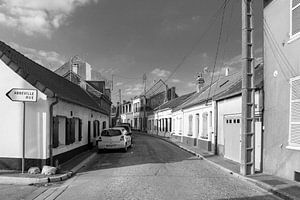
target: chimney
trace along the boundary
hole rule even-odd
[[[201,73],[197,76],[196,85],[196,89],[197,93],[201,92],[201,91],[203,87],[205,82],[203,76],[202,78],[202,73]]]
[[[229,67],[226,67],[225,70],[225,76],[228,76],[229,74]]]

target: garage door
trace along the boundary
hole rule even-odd
[[[224,148],[225,152],[224,157],[226,158],[240,163],[241,159],[240,157],[241,141],[241,120],[240,116],[224,116]]]

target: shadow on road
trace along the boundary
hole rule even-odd
[[[137,134],[134,134],[134,143],[132,148],[129,148],[127,152],[121,152],[123,151],[118,149],[112,150],[107,150],[103,152],[98,154],[97,159],[88,166],[81,170],[80,172],[99,170],[103,169],[116,168],[128,166],[139,165],[152,163],[169,163],[178,162],[186,160],[191,160],[200,159],[189,153],[182,150],[174,145],[167,142],[163,140],[149,136]]]

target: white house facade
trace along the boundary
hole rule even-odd
[[[88,148],[93,144],[94,139],[102,129],[108,126],[109,122],[109,116],[82,88],[32,61],[8,46],[4,43],[0,42],[0,78],[1,82],[0,87],[0,109],[3,113],[0,117],[1,124],[0,125],[0,168],[5,169],[20,169],[23,153],[25,154],[25,170],[32,166],[41,166],[45,164],[49,164],[62,163]],[[26,89],[32,89],[37,91],[37,102],[12,102],[5,94],[13,88]],[[25,127],[25,136],[23,139],[23,124]],[[23,140],[24,144],[25,151],[23,152]]]

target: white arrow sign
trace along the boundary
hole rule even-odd
[[[6,96],[12,100],[13,101],[29,102],[33,102],[37,101],[37,90],[33,89],[24,89],[12,88],[8,93],[7,91]]]

